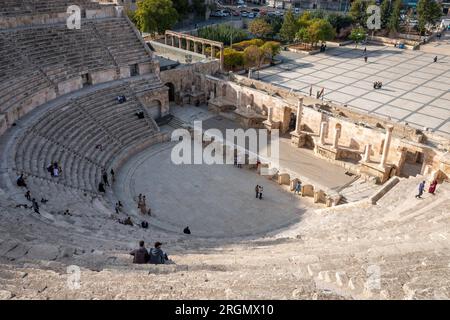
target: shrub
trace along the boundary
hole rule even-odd
[[[198,29],[198,35],[199,37],[215,41],[223,42],[225,45],[229,45],[231,41],[238,42],[243,40],[248,39],[248,34],[244,30],[235,28],[229,25],[220,24],[222,25],[208,26]]]

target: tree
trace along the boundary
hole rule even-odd
[[[355,22],[361,26],[364,26],[366,22],[366,14],[367,4],[365,1],[361,0],[354,0],[349,11],[349,15],[353,18]]]
[[[292,11],[293,10],[288,10],[285,15],[285,17],[279,33],[280,36],[282,40],[287,42],[289,43],[294,41],[297,30],[298,31],[299,27],[297,22]]]
[[[387,27],[390,15],[391,15],[391,0],[383,0],[383,1],[380,8],[381,20],[381,28],[384,29]]]
[[[440,5],[434,0],[419,0],[417,5],[418,23],[418,27],[421,34],[423,34],[426,30],[426,25],[429,24],[434,25],[437,19],[439,19],[442,15],[442,9]]]
[[[260,18],[257,18],[250,22],[249,27],[249,31],[253,34],[259,38],[265,38],[270,34],[274,31],[273,30],[269,23],[267,23],[264,19]]]
[[[192,9],[196,15],[200,17],[204,17],[206,12],[206,8],[205,1],[203,0],[192,0]]]
[[[365,29],[361,27],[357,27],[357,28],[352,29],[351,33],[349,37],[351,40],[355,41],[356,47],[358,43],[362,41],[366,38],[366,33]]]
[[[402,4],[402,0],[394,0],[393,4],[392,5],[392,12],[389,18],[387,25],[387,27],[390,33],[395,33],[399,31],[400,27],[400,15]]]
[[[302,43],[309,43],[310,41],[309,35],[308,31],[306,27],[301,27],[296,34],[296,38],[295,36],[296,41],[298,41]]]
[[[313,20],[312,20],[310,25],[307,29],[309,41],[313,47],[314,46],[320,41],[322,42],[326,41],[331,40],[335,37],[336,33],[333,27],[327,20],[323,19],[315,19]]]
[[[229,70],[233,70],[244,65],[244,58],[243,53],[235,50],[231,48],[225,48],[224,51],[224,64]]]
[[[190,7],[189,2],[188,0],[171,0],[173,4],[173,8],[177,11],[179,18],[186,18],[188,15],[190,11]]]
[[[280,53],[280,43],[273,41],[269,41],[260,47],[263,51],[265,56],[268,60],[273,61],[273,59],[276,55]]]
[[[169,29],[176,23],[178,19],[178,15],[177,11],[173,8],[173,4],[171,0],[144,0],[137,2],[137,9],[135,15],[137,26],[142,32],[158,33],[162,33]]]
[[[245,49],[243,53],[244,55],[244,61],[246,66],[250,68],[251,67],[260,67],[262,62],[263,61],[265,52],[262,49],[255,45],[251,45]]]
[[[331,13],[327,15],[327,19],[330,23],[335,29],[337,35],[339,35],[343,29],[348,28],[352,25],[353,21],[353,18],[349,15],[345,15],[338,13]]]

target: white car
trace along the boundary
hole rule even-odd
[[[294,12],[295,14],[299,14],[300,12],[300,8],[294,8]]]
[[[242,0],[238,0],[237,3],[238,5],[242,5],[246,3]]]
[[[251,12],[251,13],[248,14],[248,18],[253,19],[251,18],[255,18],[255,14]]]
[[[242,12],[241,13],[241,17],[248,17],[248,12],[244,11]]]
[[[238,8],[245,8],[248,6],[245,4],[241,4],[236,7]]]

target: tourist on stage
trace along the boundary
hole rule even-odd
[[[301,192],[301,188],[302,186],[300,181],[298,180],[295,187],[295,192],[296,194],[300,194]]]
[[[26,189],[27,185],[25,179],[23,175],[23,172],[17,179],[17,185],[20,187],[25,187]]]
[[[101,182],[100,182],[98,187],[98,191],[102,193],[105,193],[106,191],[103,183]]]
[[[187,228],[184,228],[183,232],[186,234],[191,234],[191,232],[189,228],[189,226],[185,227]]]

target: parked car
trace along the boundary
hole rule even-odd
[[[299,14],[300,12],[300,8],[295,8],[294,11],[295,14]]]
[[[232,15],[235,16],[240,16],[240,13],[237,11],[232,11]]]
[[[238,8],[245,8],[248,6],[245,4],[241,4],[236,7]]]
[[[252,11],[255,12],[260,12],[260,9],[258,8],[252,8]]]
[[[241,11],[241,17],[248,17],[248,12],[246,11]]]
[[[245,4],[244,0],[238,0],[237,3],[238,5],[242,5]]]
[[[252,12],[251,11],[248,15],[248,18],[253,19],[251,18],[255,18],[255,14]]]

